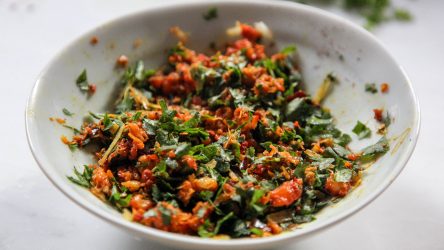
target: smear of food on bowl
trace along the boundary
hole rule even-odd
[[[90,119],[79,129],[72,128],[75,134],[70,141],[65,136],[62,141],[72,149],[84,149],[89,145],[94,145],[95,164],[84,166],[82,173],[74,168],[74,174],[69,180],[90,190],[94,195],[118,209],[129,220],[165,231],[214,238],[264,237],[295,229],[298,225],[312,221],[318,211],[348,195],[361,181],[364,162],[374,161],[389,150],[388,140],[383,137],[375,144],[354,153],[347,146],[352,137],[337,129],[331,113],[320,105],[337,80],[332,74],[328,74],[319,90],[313,98],[304,91],[300,72],[290,56],[298,50],[292,45],[268,56],[261,41],[271,38],[272,34],[264,23],[258,23],[254,26],[238,22],[234,28],[229,28],[227,34],[241,37],[213,55],[207,55],[188,49],[182,41],[168,51],[166,64],[155,70],[145,68],[141,60],[122,74],[122,90],[114,109],[102,114],[90,113]],[[370,137],[372,132],[364,123],[358,122],[353,131],[359,139]],[[76,82],[83,92],[92,92],[84,70]],[[174,26],[173,32],[183,38],[184,32]],[[75,115],[65,108],[64,113],[70,116]]]

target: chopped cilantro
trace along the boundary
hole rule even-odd
[[[257,228],[252,228],[251,227],[250,232],[256,235],[261,237],[262,235],[263,237],[263,231],[261,229]]]
[[[334,177],[336,182],[349,182],[351,180],[352,174],[353,173],[351,169],[344,168],[344,169],[337,170]]]
[[[359,121],[357,121],[357,123],[353,129],[352,132],[353,132],[357,135],[359,139],[362,139],[367,138],[371,136],[371,131],[366,125]]]
[[[161,215],[162,221],[163,224],[168,226],[169,225],[171,224],[171,218],[172,214],[171,211],[163,206],[159,206],[158,209]]]
[[[208,9],[208,11],[202,15],[204,19],[204,20],[209,21],[217,18],[218,16],[218,9],[215,7],[211,7],[213,8]]]
[[[296,52],[297,48],[295,45],[291,45],[287,47],[286,47],[280,51],[280,53],[285,55],[289,55],[295,52]]]
[[[132,116],[132,120],[135,121],[139,120],[139,119],[141,116],[142,112],[139,111],[137,112]]]
[[[84,168],[82,173],[80,173],[74,166],[74,176],[68,176],[67,178],[74,183],[83,187],[89,188],[90,186],[91,188],[91,182],[93,170],[93,168],[89,167],[86,165],[84,165]]]
[[[389,144],[388,140],[384,137],[383,137],[375,144],[367,147],[363,149],[361,154],[360,161],[366,162],[374,160],[385,153],[389,150]]]
[[[128,207],[132,196],[131,194],[127,194],[127,193],[126,189],[125,189],[118,187],[118,185],[114,183],[111,190],[111,194],[109,198],[109,201],[113,204],[114,204],[119,208],[121,208]]]
[[[394,13],[396,19],[402,21],[410,21],[412,18],[412,16],[410,12],[406,10],[402,9],[396,9]]]
[[[65,108],[64,108],[62,110],[65,115],[69,116],[73,116],[75,114],[71,112],[67,109]]]
[[[374,94],[378,92],[378,90],[375,83],[369,83],[365,84],[365,91],[370,93]]]
[[[82,92],[88,92],[89,90],[89,86],[87,76],[87,72],[85,68],[78,77],[77,76],[76,83],[77,85]]]

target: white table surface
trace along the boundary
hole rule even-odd
[[[137,239],[99,219],[77,206],[58,191],[40,171],[27,146],[24,123],[25,103],[38,74],[49,60],[71,40],[88,30],[112,18],[170,0],[157,1],[141,0],[79,0],[75,1],[41,0],[0,0],[0,101],[1,105],[0,140],[0,249],[161,249],[159,245]],[[444,249],[444,164],[441,157],[444,152],[443,126],[444,122],[444,0],[397,0],[398,5],[408,7],[416,18],[412,23],[390,23],[376,29],[374,33],[388,48],[410,76],[421,102],[422,114],[422,130],[416,150],[404,171],[387,191],[365,209],[344,222],[310,239],[297,244],[298,249]],[[296,249],[294,245],[286,249]]]

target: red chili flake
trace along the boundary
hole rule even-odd
[[[91,95],[95,93],[97,88],[96,84],[89,84],[89,90],[88,90]]]
[[[374,114],[374,118],[378,121],[381,122],[383,118],[382,113],[383,113],[383,109],[375,109],[373,110]]]
[[[356,161],[358,158],[359,157],[355,154],[349,154],[348,156],[347,154],[347,159],[348,159],[352,161]]]
[[[122,55],[117,59],[116,64],[121,67],[126,67],[128,63],[129,60],[127,56],[123,55]]]
[[[99,41],[97,36],[93,36],[92,38],[91,36],[90,43],[92,45],[96,45]]]
[[[241,25],[241,32],[242,36],[246,38],[251,41],[256,41],[261,37],[261,33],[257,30],[251,26],[250,25],[242,24]]]
[[[387,93],[389,90],[389,84],[387,83],[382,83],[380,87],[381,92],[383,93]]]
[[[171,151],[168,152],[168,157],[172,159],[174,159],[176,156],[175,152],[171,150]]]
[[[301,90],[298,90],[298,91],[291,95],[287,97],[287,101],[290,101],[296,98],[300,98],[305,97],[307,96],[305,92]]]

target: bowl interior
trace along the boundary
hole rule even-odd
[[[415,144],[419,126],[419,112],[416,99],[410,84],[402,70],[380,44],[367,32],[347,22],[317,9],[293,3],[275,2],[214,1],[210,3],[192,3],[161,7],[125,17],[96,28],[73,43],[58,55],[41,74],[30,98],[26,112],[28,137],[35,157],[50,180],[74,201],[96,214],[143,236],[181,247],[228,246],[266,246],[301,236],[325,227],[351,214],[372,200],[390,184],[402,169],[409,157]],[[67,124],[77,127],[81,125],[84,116],[88,111],[103,112],[107,110],[118,83],[119,76],[124,72],[114,68],[116,58],[122,54],[128,55],[131,64],[140,59],[144,60],[146,67],[155,68],[163,63],[167,50],[177,42],[169,33],[169,27],[177,25],[191,34],[188,46],[199,51],[208,52],[209,44],[214,41],[220,48],[227,39],[225,32],[226,28],[233,26],[236,20],[249,23],[264,21],[274,34],[275,47],[268,50],[277,50],[291,44],[297,45],[298,51],[296,58],[302,70],[305,88],[313,95],[327,74],[333,72],[340,80],[324,103],[333,113],[339,128],[353,136],[352,148],[357,150],[378,140],[380,136],[375,133],[377,125],[373,118],[373,108],[384,108],[394,117],[386,136],[391,139],[391,150],[365,172],[362,184],[343,200],[321,211],[314,222],[304,225],[293,232],[266,239],[219,241],[170,234],[125,221],[120,214],[85,190],[69,182],[65,176],[71,175],[73,166],[79,167],[93,162],[92,156],[78,151],[73,153],[60,142],[60,135],[71,136],[71,131],[49,120],[49,117],[64,117],[61,109],[66,108],[76,115],[67,118]],[[83,69],[87,69],[88,81],[97,84],[97,93],[90,98],[82,95],[74,82]],[[372,138],[359,141],[351,131],[357,120],[364,122],[373,130]],[[379,84],[385,82],[390,84],[390,93],[373,95],[364,91],[364,84],[372,82]],[[201,15],[211,7],[218,7],[218,18],[206,22]],[[100,42],[93,47],[88,41],[92,36],[97,36]],[[133,47],[136,39],[143,41],[138,48]]]

